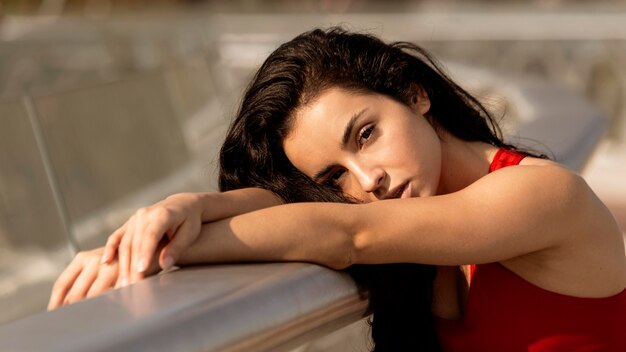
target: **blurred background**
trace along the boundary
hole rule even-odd
[[[370,32],[390,41],[411,40],[432,51],[446,66],[463,65],[490,77],[520,77],[547,80],[572,90],[602,109],[609,121],[609,130],[582,173],[626,230],[626,4],[622,1],[459,1],[255,0],[225,1],[74,0],[8,1],[0,1],[0,325],[45,309],[52,283],[77,251],[96,247],[136,209],[176,192],[216,190],[216,153],[245,86],[254,70],[277,45],[308,29],[340,24],[349,29]],[[464,82],[488,101],[493,95],[475,79]],[[493,104],[513,122],[519,112],[500,100]]]

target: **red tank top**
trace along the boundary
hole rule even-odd
[[[580,298],[547,291],[528,282],[499,263],[473,265],[471,283],[463,318],[458,320],[437,319],[437,329],[441,346],[443,351],[512,351],[549,352],[558,351],[589,351],[626,352],[626,289],[614,296],[603,298]],[[503,167],[519,164],[525,155],[520,153],[499,149],[490,167],[490,173]]]

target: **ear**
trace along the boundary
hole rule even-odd
[[[430,101],[428,96],[424,89],[416,84],[412,84],[412,89],[414,92],[413,97],[411,101],[411,107],[417,112],[424,116],[427,114],[430,109]]]

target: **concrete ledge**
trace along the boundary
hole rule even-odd
[[[155,276],[128,287],[110,291],[100,296],[52,311],[31,316],[0,328],[0,349],[7,351],[105,351],[113,350],[148,351],[201,351],[214,350],[237,351],[278,351],[293,348],[311,339],[342,327],[363,317],[368,301],[361,297],[352,280],[347,274],[333,271],[316,265],[300,263],[277,263],[249,265],[222,265],[206,267],[192,267]]]

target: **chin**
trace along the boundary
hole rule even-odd
[[[429,197],[439,195],[439,191],[438,193],[436,188],[434,189],[424,189],[418,192],[419,193],[413,196],[412,194],[412,197]]]

